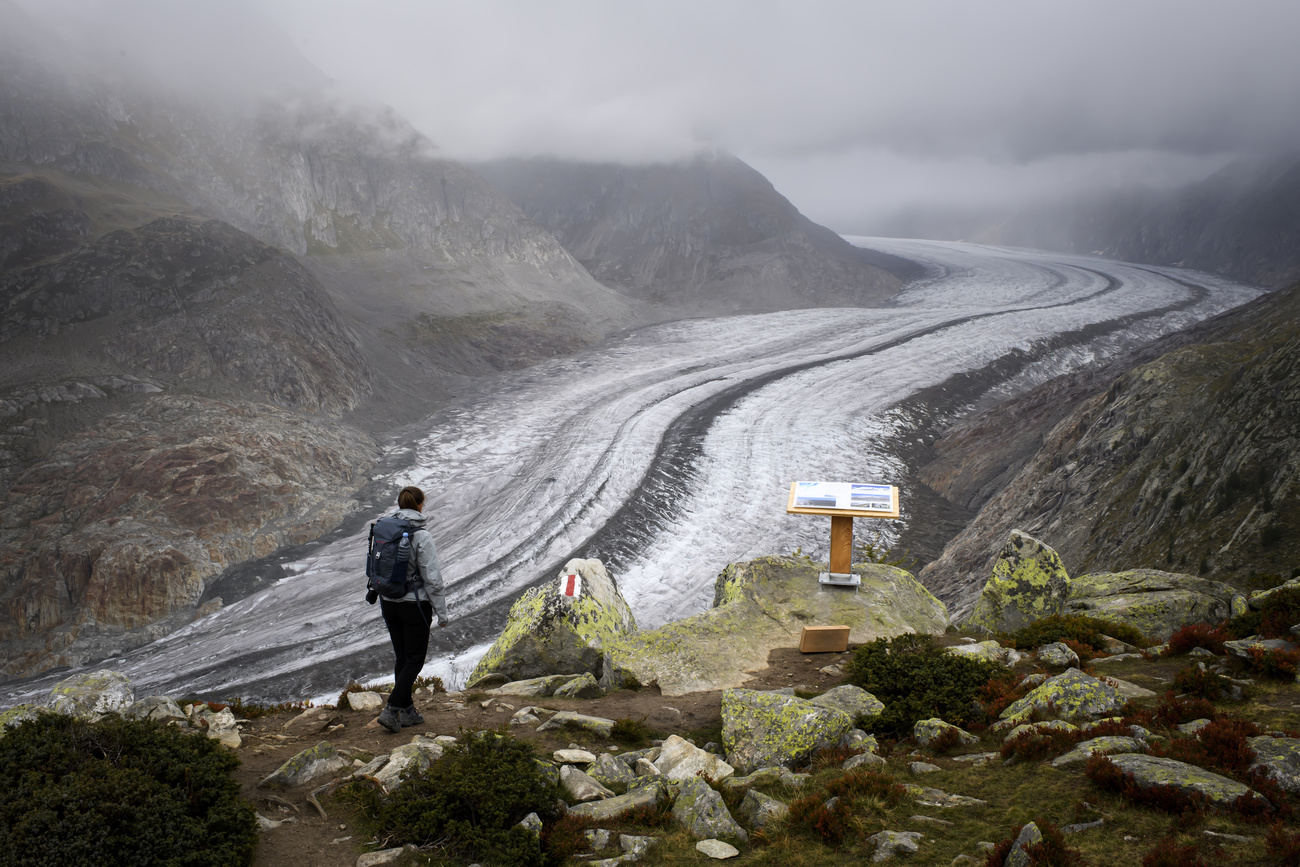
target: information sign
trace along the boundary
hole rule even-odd
[[[899,500],[897,487],[883,484],[867,483],[808,481],[797,481],[792,484],[786,512],[794,514],[811,514],[852,517],[897,518],[899,514]]]

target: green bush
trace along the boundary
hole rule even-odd
[[[1052,615],[1035,622],[1013,633],[998,637],[1005,642],[1010,641],[1018,650],[1031,650],[1044,645],[1069,640],[1085,645],[1096,651],[1102,651],[1106,645],[1103,636],[1108,636],[1137,647],[1144,647],[1150,644],[1147,638],[1133,627],[1100,619],[1074,615]]]
[[[996,663],[950,654],[929,635],[908,634],[890,640],[880,639],[858,647],[847,671],[849,681],[872,693],[885,704],[884,712],[867,724],[868,730],[901,738],[910,736],[914,725],[918,720],[936,717],[957,725],[966,725],[982,716],[975,701],[980,690],[992,679],[1007,677],[1005,670]]]
[[[207,737],[152,722],[109,718],[97,723],[60,715],[44,714],[10,729],[0,740],[0,858],[0,864],[46,865],[93,864],[97,867],[164,865],[171,867],[225,867],[250,864],[257,839],[253,807],[239,797],[239,785],[229,774],[240,762],[235,755]]]
[[[516,825],[529,813],[537,812],[547,823],[559,818],[556,803],[560,796],[557,785],[542,776],[532,746],[496,732],[465,735],[428,768],[410,776],[405,784],[386,796],[373,792],[363,797],[363,806],[374,822],[376,833],[393,847],[409,843],[433,847],[445,855],[489,865],[540,867],[548,862],[537,835]]]
[[[642,746],[658,735],[656,731],[645,724],[645,717],[638,720],[630,718],[620,718],[615,721],[610,734],[610,739],[624,746],[637,747]]]

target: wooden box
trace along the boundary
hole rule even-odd
[[[804,653],[841,652],[848,650],[850,626],[812,626],[802,628],[799,650]]]

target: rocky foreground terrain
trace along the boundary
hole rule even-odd
[[[55,687],[45,705],[56,713],[150,718],[204,733],[240,756],[237,778],[261,829],[253,864],[338,865],[397,863],[469,863],[470,853],[447,848],[449,836],[419,846],[392,846],[397,829],[377,829],[355,794],[363,789],[393,800],[476,738],[521,740],[536,752],[539,773],[559,785],[565,809],[511,817],[566,863],[685,864],[719,859],[751,864],[840,864],[844,863],[1031,864],[1021,845],[1076,864],[1289,864],[1300,789],[1300,686],[1296,682],[1297,645],[1273,639],[1229,641],[1212,650],[1188,640],[1187,624],[1219,617],[1215,594],[1228,594],[1228,611],[1286,611],[1300,615],[1300,582],[1247,598],[1188,576],[1130,574],[1122,591],[1094,575],[1090,599],[1145,592],[1144,603],[1092,609],[1127,636],[1135,621],[1172,642],[1142,649],[1105,635],[1093,646],[1068,640],[1039,644],[1020,628],[990,642],[981,621],[999,629],[1060,623],[1044,615],[1062,586],[1054,553],[1026,538],[1007,548],[981,598],[980,616],[933,639],[929,665],[972,666],[990,679],[972,704],[942,704],[962,726],[915,711],[900,731],[898,709],[919,699],[936,702],[945,686],[916,676],[905,683],[874,682],[878,696],[856,685],[885,657],[872,641],[841,653],[799,653],[782,624],[751,630],[773,640],[758,664],[714,674],[744,684],[671,693],[657,683],[600,684],[591,668],[512,681],[501,673],[481,674],[465,692],[445,693],[437,682],[423,685],[415,695],[425,720],[396,735],[377,726],[384,688],[342,684],[337,706],[254,708],[210,702],[213,697],[136,697],[126,679],[107,671],[77,676]],[[830,592],[855,630],[881,610],[898,621],[881,629],[899,655],[919,652],[906,621],[924,613],[875,601],[852,613],[853,591],[784,582],[803,568],[799,561],[774,559],[735,565],[720,577],[716,612],[778,604],[799,613]],[[606,630],[635,628],[570,601],[544,605],[551,613],[530,654],[560,668],[576,664],[560,657],[580,644],[615,648]],[[856,569],[872,590],[920,586],[899,570],[864,565]],[[1293,654],[1285,677],[1259,667],[1258,647]],[[695,618],[675,624],[684,649],[693,624],[706,646],[709,631]],[[10,726],[46,711],[21,706],[6,713],[0,725]],[[599,580],[598,562],[576,561],[569,566]],[[511,619],[534,622],[536,608],[522,603]],[[615,588],[599,600],[600,609],[618,610]],[[476,863],[499,864],[500,853],[478,851]]]

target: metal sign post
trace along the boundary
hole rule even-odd
[[[831,517],[831,536],[829,572],[819,573],[819,582],[828,585],[855,587],[860,586],[862,580],[852,572],[853,517],[898,518],[900,514],[898,487],[881,484],[796,481],[791,486],[786,512],[790,514],[827,515]]]

